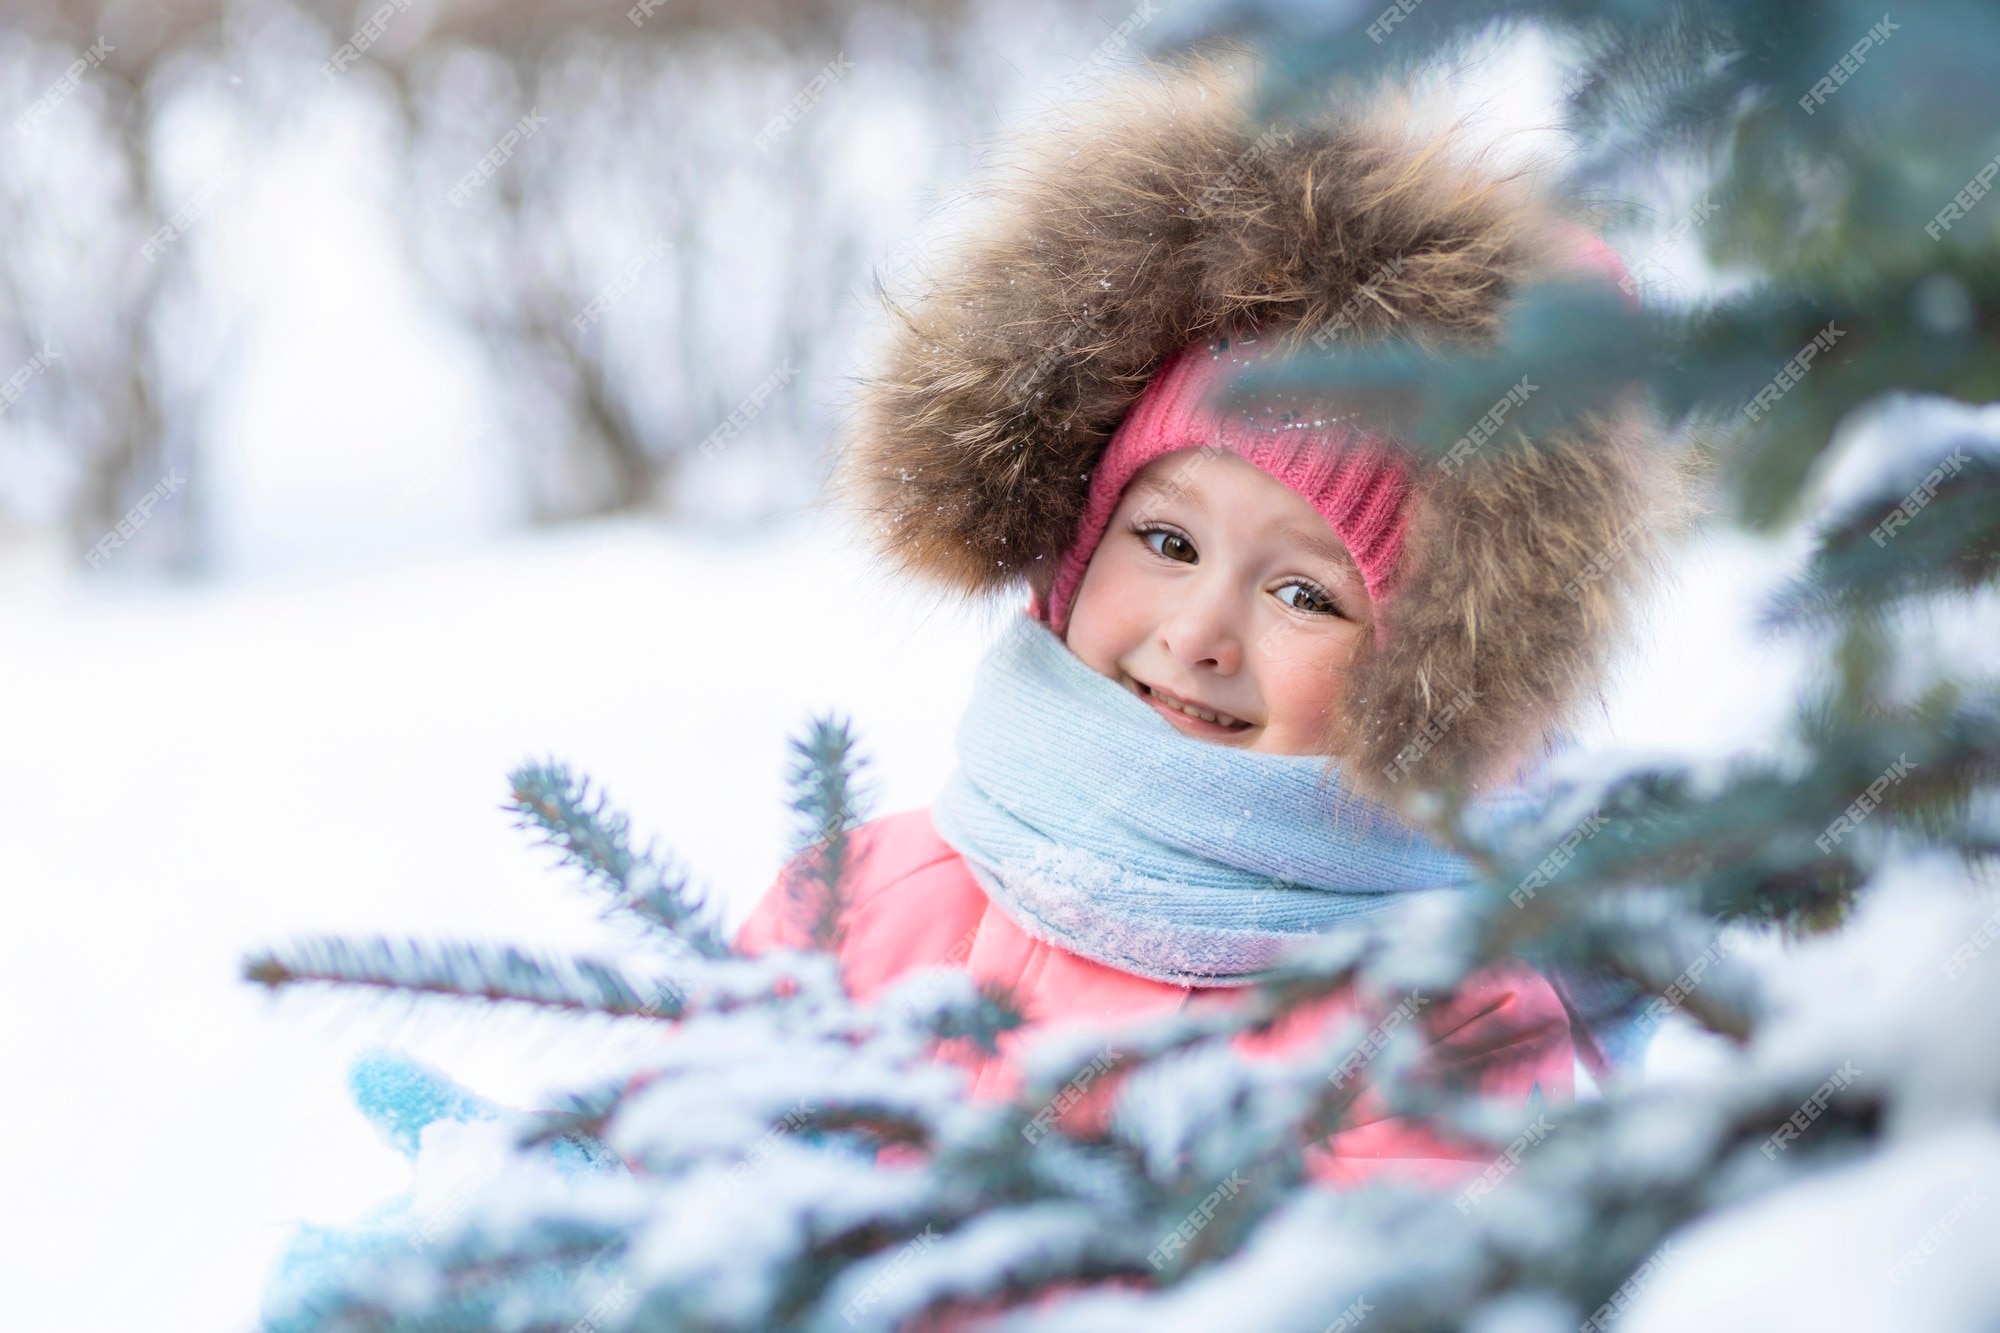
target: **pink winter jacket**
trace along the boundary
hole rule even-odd
[[[1001,1036],[998,1055],[984,1056],[964,1042],[942,1043],[938,1055],[969,1067],[974,1098],[999,1100],[1019,1087],[1014,1057],[1022,1042],[1065,1023],[1082,1022],[1096,1027],[1193,1005],[1239,1003],[1242,991],[1228,987],[1184,987],[1126,973],[1026,935],[980,888],[961,855],[938,836],[926,809],[879,817],[854,831],[858,859],[843,885],[845,935],[837,958],[850,993],[865,1002],[912,969],[928,965],[964,967],[979,980],[1009,984],[1023,1004],[1029,1025]],[[1547,980],[1523,961],[1507,960],[1472,974],[1456,998],[1419,1007],[1413,1016],[1427,1037],[1430,1068],[1465,1070],[1484,1097],[1525,1103],[1534,1085],[1550,1105],[1573,1099],[1575,1061],[1566,1011]],[[1388,1114],[1362,1067],[1355,1077],[1364,1086],[1342,1131],[1302,1150],[1308,1176],[1322,1186],[1339,1189],[1382,1178],[1442,1188],[1459,1187],[1484,1170],[1495,1156],[1490,1148],[1448,1141],[1426,1125]],[[1356,1011],[1352,986],[1298,1011],[1266,1034],[1239,1033],[1237,1048],[1252,1058],[1278,1058],[1305,1048]],[[787,866],[739,930],[734,943],[744,954],[805,945],[806,929],[788,916]],[[1115,1068],[1061,1117],[1073,1129],[1101,1125],[1119,1072]]]

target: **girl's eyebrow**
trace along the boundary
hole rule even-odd
[[[1351,555],[1340,541],[1330,533],[1308,533],[1295,528],[1285,528],[1280,534],[1305,549],[1307,553],[1335,565],[1344,574],[1360,580],[1360,572]]]
[[[1136,493],[1143,495],[1155,495],[1165,499],[1183,501],[1206,513],[1207,507],[1205,500],[1199,491],[1190,486],[1183,486],[1166,476],[1155,476],[1147,479],[1134,488]]]

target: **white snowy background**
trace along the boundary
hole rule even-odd
[[[351,1220],[408,1185],[409,1169],[351,1106],[344,1071],[363,1047],[392,1045],[495,1099],[523,1106],[616,1057],[605,1030],[490,1011],[303,994],[274,1000],[237,977],[244,954],[300,933],[477,938],[561,951],[611,945],[590,903],[502,813],[506,771],[524,759],[553,755],[592,777],[740,921],[787,852],[786,745],[816,709],[849,714],[871,756],[877,813],[927,804],[951,768],[951,735],[981,646],[1010,605],[958,608],[880,575],[839,519],[786,500],[735,528],[698,522],[705,503],[740,514],[746,494],[791,495],[795,478],[757,478],[725,455],[693,478],[677,524],[632,517],[536,532],[518,525],[471,442],[482,403],[461,351],[418,303],[391,238],[365,123],[334,116],[306,143],[253,165],[240,204],[211,219],[251,346],[205,436],[202,467],[167,505],[200,504],[218,537],[213,575],[191,584],[86,572],[79,553],[44,533],[15,533],[1,552],[0,785],[8,916],[0,934],[0,1283],[7,1327],[59,1330],[244,1330],[254,1326],[264,1272],[295,1222]],[[1587,741],[1658,752],[1756,747],[1780,725],[1799,655],[1752,632],[1756,598],[1798,559],[1798,543],[1713,536],[1686,550]],[[1876,1216],[1881,1252],[1906,1249],[1950,1202],[1936,1193],[1942,1162],[1852,1183],[1897,1203]],[[1629,1328],[1780,1326],[1712,1303],[1713,1286],[1662,1278]],[[1539,125],[1555,92],[1547,60],[1496,61],[1467,98]],[[1770,1271],[1738,1262],[1743,1232],[1792,1245],[1820,1206],[1805,1198],[1711,1231],[1708,1273]],[[1654,1045],[1649,1077],[1697,1069],[1715,1054],[1676,1023]],[[1627,253],[1652,282],[1704,286],[1689,245]],[[1021,99],[1050,94],[1062,72],[1024,44]],[[1831,1281],[1816,1288],[1831,1321],[1851,1293]]]

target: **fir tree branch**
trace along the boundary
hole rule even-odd
[[[588,778],[573,777],[566,765],[554,761],[521,765],[510,774],[510,808],[518,817],[516,827],[539,829],[543,840],[612,897],[611,910],[626,912],[710,958],[729,957],[730,949],[709,919],[703,902],[692,892],[684,875],[666,873],[651,851],[635,853],[630,844],[630,826],[627,816],[609,806],[606,796],[592,791]]]
[[[643,986],[627,978],[616,966],[590,959],[574,959],[559,963],[537,958],[514,948],[471,943],[398,942],[380,938],[355,941],[337,937],[317,937],[246,957],[242,977],[274,990],[287,985],[317,983],[526,1004],[557,1010],[617,1017],[678,1018],[683,1010],[678,996],[670,990],[651,1000],[642,997]]]
[[[794,919],[804,923],[813,948],[837,953],[845,937],[844,887],[860,858],[852,847],[851,830],[861,822],[855,781],[866,760],[861,759],[849,721],[827,716],[813,718],[807,737],[790,741],[795,758],[788,778],[792,793],[790,807],[800,820],[799,850],[794,856],[785,877]]]

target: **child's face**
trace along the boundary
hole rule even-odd
[[[1359,644],[1372,611],[1358,570],[1326,520],[1303,497],[1260,468],[1227,451],[1187,449],[1165,455],[1145,465],[1128,486],[1088,564],[1070,612],[1064,641],[1079,660],[1143,698],[1187,736],[1254,751],[1285,754],[1322,753],[1329,720],[1342,692],[1342,673]],[[1222,723],[1200,720],[1159,701],[1155,689],[1228,717]]]

